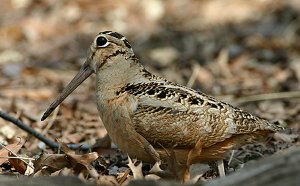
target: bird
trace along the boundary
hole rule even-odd
[[[112,141],[124,152],[130,156],[146,162],[152,163],[166,160],[169,156],[168,149],[172,149],[178,163],[185,164],[203,163],[213,161],[222,160],[230,150],[239,148],[243,145],[266,139],[284,128],[281,124],[273,123],[228,104],[204,93],[167,80],[146,70],[135,54],[129,42],[122,34],[112,31],[104,31],[99,33],[91,43],[86,60],[78,73],[51,104],[42,117],[42,121],[46,119],[59,104],[92,74],[96,74],[96,102],[100,117]]]

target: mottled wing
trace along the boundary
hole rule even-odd
[[[280,130],[282,128],[250,114],[225,103],[216,100],[202,93],[171,83],[167,82],[165,83],[153,83],[129,85],[123,90],[138,98],[138,106],[131,116],[135,130],[155,146],[186,148],[192,148],[199,139],[204,141],[204,148],[222,141],[234,135],[250,133],[261,130],[272,131]]]
[[[208,139],[209,135],[213,136],[212,133],[211,128],[206,125],[209,121],[209,117],[203,116],[193,113],[189,113],[185,111],[180,111],[173,108],[160,106],[154,106],[140,105],[137,109],[132,116],[132,120],[136,131],[144,137],[152,144],[157,147],[168,147],[189,148],[193,147],[195,144],[197,139],[202,138],[207,142],[207,145],[219,141],[219,139]]]

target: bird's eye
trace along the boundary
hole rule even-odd
[[[99,36],[96,40],[97,47],[106,47],[108,44],[108,42],[106,38],[102,36]]]

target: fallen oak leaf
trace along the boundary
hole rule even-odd
[[[2,148],[0,151],[0,157],[3,157],[1,158],[0,159],[0,165],[1,165],[6,161],[8,160],[9,156],[9,152],[10,152],[16,156],[17,156],[16,153],[20,150],[23,145],[24,144],[16,143],[5,146],[4,145],[0,143],[0,145]]]
[[[142,163],[140,163],[136,166],[134,165],[135,161],[134,164],[129,156],[128,157],[128,161],[129,163],[127,164],[128,166],[131,170],[133,174],[134,179],[144,179],[144,177],[142,171]]]
[[[117,182],[120,184],[118,185],[122,185],[124,183],[128,176],[131,170],[130,169],[129,167],[119,179],[117,179]]]
[[[177,161],[175,153],[173,149],[175,147],[168,149],[162,147],[165,151],[167,155],[166,159],[167,163],[168,166],[166,170],[163,170],[160,168],[161,162],[156,162],[152,168],[149,172],[158,176],[161,178],[166,179],[174,179],[178,180],[178,181],[182,179],[183,171],[186,166],[184,165],[180,165]]]
[[[71,168],[76,175],[78,175],[83,171],[84,171],[85,175],[89,175],[93,177],[98,179],[99,175],[95,169],[91,164],[94,161],[99,157],[97,153],[95,152],[79,155],[75,154],[75,152],[68,148],[66,144],[60,142],[61,147],[63,152],[65,152],[65,154],[43,154],[36,160],[34,162],[36,168],[35,175],[50,175],[55,172],[61,170],[65,168]]]
[[[35,176],[40,175],[50,175],[55,172],[61,170],[65,168],[71,168],[75,174],[79,174],[82,170],[86,170],[87,173],[93,177],[98,177],[97,171],[89,164],[96,159],[97,155],[96,154],[98,153],[88,153],[90,154],[78,155],[73,154],[71,156],[67,154],[42,154],[38,159],[34,161],[35,171]]]
[[[27,169],[27,164],[22,160],[20,159],[22,158],[17,157],[19,158],[13,158],[18,156],[13,155],[15,154],[9,153],[9,157],[8,160],[11,166],[15,168],[19,173],[24,175]]]
[[[74,151],[69,148],[68,148],[67,144],[58,141],[61,146],[61,150],[66,153],[67,159],[68,159],[76,174],[78,174],[82,171],[84,171],[94,178],[98,178],[99,176],[99,175],[95,169],[91,164],[91,163],[97,159],[98,159],[99,156],[97,152],[93,152],[81,155],[79,155],[75,154],[75,151]]]
[[[95,161],[98,157],[98,154],[95,152],[91,152],[93,153],[90,153],[82,155],[75,155],[69,156],[69,157],[71,161],[72,166],[73,164],[73,169],[75,172],[75,174],[79,174],[80,172],[84,171],[85,175],[87,175],[87,174],[94,178],[98,178],[99,176],[98,172],[96,170],[91,164],[91,162]]]
[[[65,154],[43,154],[39,156],[39,158],[33,161],[35,169],[34,175],[51,175],[52,173],[62,169],[66,167],[69,168],[71,167],[71,163],[67,160],[67,158]]]
[[[74,162],[84,165],[89,165],[99,157],[98,153],[94,152],[90,152],[92,153],[82,154],[84,155],[70,154],[66,154],[67,156],[71,158],[71,160],[74,160]]]
[[[25,171],[24,175],[29,176],[27,175],[32,175],[34,173],[34,169],[32,160],[29,160],[28,164],[27,165],[26,171]]]
[[[106,175],[103,175],[99,176],[99,177],[96,182],[97,185],[122,185],[117,183],[119,182],[117,181],[115,176]]]
[[[30,161],[33,160],[32,158],[25,157],[21,157],[16,154],[21,148],[24,145],[20,143],[17,143],[5,146],[0,143],[1,146],[3,147],[0,152],[0,157],[2,157],[2,161],[6,161],[7,159],[8,161],[12,167],[14,167],[19,173],[24,174],[25,174],[27,170],[27,174],[28,174],[32,173],[34,168],[33,167]],[[29,160],[29,162],[26,162],[25,159],[28,160]],[[2,164],[4,162],[1,162],[1,163]]]
[[[65,143],[60,143],[61,147],[61,150],[66,153],[66,154],[70,159],[72,164],[73,163],[78,163],[87,166],[91,164],[91,163],[97,159],[98,159],[99,156],[97,152],[93,152],[81,155],[74,154],[76,153],[68,147]]]
[[[161,162],[156,162],[150,170],[149,173],[158,174],[159,172],[163,172],[164,171],[160,168]]]

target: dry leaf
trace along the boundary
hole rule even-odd
[[[24,175],[27,169],[27,165],[21,158],[20,156],[20,159],[16,158],[9,158],[8,161],[9,161],[11,166],[15,168],[19,173]],[[9,157],[18,157],[14,155],[15,154],[9,153]]]
[[[115,177],[114,176],[102,175],[97,179],[97,182],[96,180],[97,185],[108,185],[106,186],[115,185],[119,185]]]
[[[23,144],[17,143],[13,144],[11,144],[4,147],[2,147],[2,149],[0,151],[0,165],[1,165],[6,161],[8,160],[9,156],[9,152],[13,152],[11,153],[15,154],[21,149],[22,145]],[[1,146],[3,146],[2,143]]]
[[[139,163],[136,167],[129,156],[128,157],[128,161],[129,163],[127,164],[131,170],[133,174],[134,179],[143,179],[144,177],[142,171],[142,163]]]
[[[79,155],[75,154],[75,152],[68,148],[66,144],[60,142],[61,148],[66,154],[66,157],[69,161],[75,172],[78,173],[82,171],[87,171],[87,175],[88,174],[96,179],[99,175],[95,169],[95,168],[91,166],[91,163],[96,160],[99,156],[97,152],[93,152],[81,155]]]
[[[28,175],[26,176],[31,175],[34,173],[34,166],[32,161],[30,159],[27,165],[26,171],[25,171],[24,175]]]
[[[167,158],[168,169],[167,170],[163,170],[160,168],[161,162],[156,162],[149,172],[158,176],[161,178],[166,179],[172,179],[181,180],[183,172],[182,166],[177,163],[176,157],[173,149],[170,149],[171,154],[165,149],[168,155],[169,155]]]
[[[68,162],[65,154],[42,154],[39,158],[34,161],[33,161],[35,169],[35,175],[51,175],[52,173],[62,169],[66,167],[71,167],[71,164]],[[36,174],[37,173],[39,174]]]

